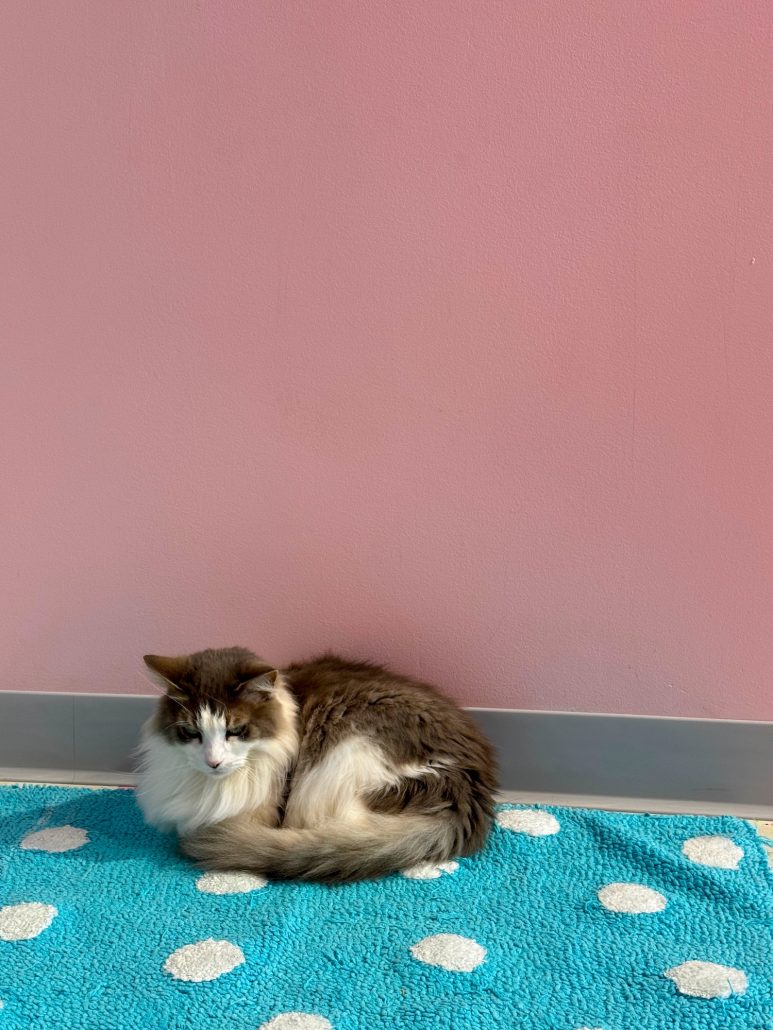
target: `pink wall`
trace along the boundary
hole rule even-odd
[[[0,275],[2,505],[0,643],[5,689],[144,691],[139,655],[243,641],[279,662],[328,646],[375,656],[446,685],[460,700],[481,705],[773,719],[773,137],[769,0],[562,3],[450,0],[343,2],[48,2],[7,6],[0,48],[2,267]]]

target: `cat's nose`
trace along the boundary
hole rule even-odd
[[[210,768],[214,769],[218,768],[222,764],[222,760],[217,760],[207,759],[207,763]]]

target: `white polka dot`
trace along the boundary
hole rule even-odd
[[[598,891],[598,898],[603,907],[614,912],[636,914],[658,912],[666,908],[667,902],[666,898],[659,892],[640,884],[632,883],[615,882],[607,885]]]
[[[68,825],[58,827],[48,828],[28,834],[21,842],[20,847],[27,850],[43,851],[53,853],[61,853],[79,848],[89,842],[87,830]]]
[[[438,934],[425,938],[410,948],[413,957],[422,962],[456,972],[470,972],[484,962],[487,953],[485,948],[472,939],[454,934]]]
[[[0,909],[0,939],[5,941],[26,940],[36,937],[50,926],[51,922],[58,913],[56,908],[50,905],[36,902],[27,902],[4,907]]]
[[[727,837],[719,835],[708,835],[691,838],[685,841],[682,847],[683,854],[694,863],[706,866],[728,869],[737,869],[741,860],[744,856],[744,850]]]
[[[207,940],[183,946],[171,954],[164,963],[164,970],[169,973],[176,979],[191,982],[198,982],[214,980],[245,962],[245,958],[241,949],[227,940]]]
[[[278,1015],[260,1026],[259,1030],[333,1030],[332,1024],[325,1017],[298,1012],[286,1012]]]
[[[196,882],[197,889],[202,892],[217,895],[238,894],[245,893],[264,888],[268,881],[263,877],[248,873],[230,872],[211,872],[203,875]]]
[[[546,836],[558,833],[560,829],[560,824],[556,817],[550,813],[536,809],[513,809],[500,812],[496,818],[497,823],[503,828],[533,836]]]
[[[688,961],[665,972],[665,976],[674,982],[679,992],[686,995],[708,999],[717,998],[727,999],[733,994],[743,994],[749,985],[746,975],[742,970],[710,962],[700,961]]]
[[[440,878],[444,873],[449,875],[455,873],[459,867],[457,861],[448,861],[437,864],[422,864],[403,870],[402,874],[405,878],[419,880],[427,880]]]

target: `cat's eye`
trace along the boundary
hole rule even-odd
[[[246,724],[242,726],[229,728],[226,732],[226,738],[238,738],[243,739],[247,735],[249,728]]]
[[[189,742],[195,740],[201,740],[201,733],[186,726],[178,726],[177,729],[179,737],[182,741]]]

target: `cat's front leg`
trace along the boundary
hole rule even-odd
[[[274,803],[267,802],[254,811],[235,818],[243,819],[246,815],[252,823],[253,822],[258,825],[275,828],[280,826],[281,822],[281,812],[279,806]]]
[[[181,832],[179,836],[179,845],[182,852],[190,857],[200,860],[205,867],[210,867],[210,859],[216,855],[221,855],[224,842],[235,836],[240,837],[248,836],[252,827],[257,831],[263,828],[278,828],[280,823],[280,814],[277,807],[267,803],[259,808],[227,817],[217,822],[198,826]],[[218,868],[227,868],[223,864]]]

